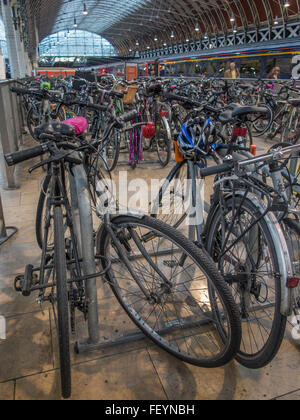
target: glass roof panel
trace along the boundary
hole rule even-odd
[[[116,51],[109,41],[96,34],[85,31],[77,30],[72,30],[68,31],[61,31],[46,38],[40,43],[39,48],[41,57],[76,57],[80,56],[91,57],[116,57],[117,55]]]
[[[87,1],[77,0],[70,1],[68,0],[64,0],[57,15],[55,24],[53,28],[53,32],[57,32],[66,27],[67,20],[69,21],[69,25],[73,26],[73,20],[75,16],[78,24],[82,29],[93,28],[93,32],[101,33],[136,11],[141,7],[145,6],[153,0],[85,0]],[[85,2],[88,14],[83,16],[83,5]]]

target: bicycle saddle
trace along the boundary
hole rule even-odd
[[[233,109],[232,116],[233,118],[238,117],[240,117],[255,114],[268,114],[269,112],[269,110],[268,109],[264,107],[252,106],[238,106]]]
[[[300,99],[290,99],[289,98],[288,103],[296,107],[300,107]]]
[[[226,111],[221,113],[218,117],[219,121],[223,123],[227,123],[232,121],[233,119],[233,112],[232,110],[228,110]]]
[[[41,134],[56,135],[61,135],[66,136],[73,137],[77,134],[74,126],[66,124],[55,121],[50,121],[49,123],[45,123],[41,125],[36,127],[34,131],[36,137],[39,138]]]

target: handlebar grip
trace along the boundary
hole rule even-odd
[[[129,122],[133,120],[138,117],[138,112],[137,110],[133,110],[131,111],[126,113],[122,115],[119,119],[120,120],[125,123],[128,122]]]
[[[234,162],[230,161],[220,165],[211,167],[209,168],[201,169],[200,172],[201,177],[204,178],[210,176],[224,173],[229,171],[233,169],[234,167]]]
[[[49,151],[48,145],[46,142],[45,144],[37,146],[27,149],[23,151],[20,151],[9,154],[7,154],[4,156],[8,166],[13,166],[24,161],[40,156],[45,153]]]
[[[10,87],[10,90],[14,93],[16,93],[20,95],[36,95],[40,96],[42,95],[41,92],[31,90],[27,89],[12,87]]]

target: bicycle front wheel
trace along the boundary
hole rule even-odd
[[[111,260],[113,265],[107,276],[107,280],[119,302],[136,325],[152,340],[160,347],[185,362],[202,367],[212,368],[226,364],[235,356],[240,344],[241,335],[239,315],[228,287],[207,254],[201,250],[174,229],[160,221],[145,216],[141,219],[131,216],[119,216],[112,220],[114,236],[105,229],[98,237],[97,244],[98,252]],[[209,287],[214,287],[215,293],[212,301]],[[216,306],[223,316],[216,317]]]
[[[69,335],[69,311],[68,300],[67,277],[67,269],[65,248],[64,227],[62,209],[59,207],[55,207],[54,212],[54,264],[56,284],[57,302],[57,317],[56,317],[58,333],[59,349],[60,361],[61,383],[61,389],[63,398],[69,398],[71,394],[71,371]]]

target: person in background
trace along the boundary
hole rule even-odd
[[[238,69],[236,67],[235,63],[231,63],[229,69],[225,71],[225,73],[224,77],[227,79],[239,79],[240,77],[240,73]]]
[[[274,67],[272,71],[268,74],[267,79],[275,79],[275,80],[279,79],[280,73],[280,67]]]

